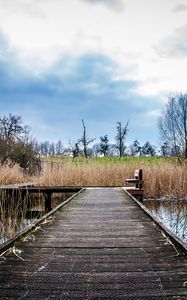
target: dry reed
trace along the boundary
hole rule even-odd
[[[149,167],[144,168],[144,183],[145,195],[149,196],[154,197],[173,196],[179,198],[183,198],[183,199],[187,197],[187,170],[185,166],[180,166],[169,164],[165,164],[161,167],[157,166]]]
[[[143,169],[144,189],[146,195],[152,197],[157,197],[169,195],[170,196],[174,196],[178,198],[187,198],[187,169],[185,165],[183,166],[179,165],[175,162],[164,160],[157,164],[147,164],[145,160],[131,159],[130,163],[117,160],[111,160],[109,159],[105,161],[91,159],[80,162],[70,160],[64,160],[60,163],[46,162],[43,166],[43,170],[41,175],[32,178],[25,175],[17,165],[12,167],[9,165],[0,166],[0,184],[3,185],[7,184],[31,181],[38,185],[53,186],[125,186],[125,178],[132,178],[134,175],[134,170],[138,168]]]
[[[3,164],[5,165],[0,165],[0,185],[5,185],[15,183],[19,183],[28,181],[29,178],[24,173],[18,165],[13,165],[13,166],[9,164]]]
[[[185,198],[187,195],[187,170],[185,166],[181,166],[170,162],[164,162],[160,165],[155,165],[147,166],[144,161],[133,161],[129,164],[127,164],[109,160],[108,163],[103,164],[93,160],[85,160],[85,163],[75,163],[71,161],[66,161],[59,164],[55,163],[46,163],[44,167],[43,174],[39,177],[35,179],[37,184],[42,185],[83,186],[125,186],[125,178],[132,178],[134,175],[134,170],[138,168],[143,169],[145,196],[156,197],[169,195],[179,198]]]
[[[29,195],[25,195],[24,200],[22,197],[21,193],[18,192],[20,191],[12,191],[0,190],[0,225],[1,223],[0,230],[0,243],[6,241],[7,238],[12,238],[15,234],[18,229],[18,227],[23,226],[25,224],[25,220],[28,208],[30,205],[30,199]],[[19,222],[19,226],[18,225]]]

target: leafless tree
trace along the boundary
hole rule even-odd
[[[117,122],[117,127],[116,144],[116,148],[117,148],[119,152],[119,156],[122,157],[124,155],[125,149],[126,148],[125,145],[125,139],[128,132],[128,127],[129,121],[128,121],[125,126],[126,127],[122,127],[122,123],[121,122]]]
[[[25,138],[25,136],[29,134],[29,132],[28,127],[22,124],[22,120],[21,116],[16,116],[9,114],[8,118],[7,116],[0,117],[0,132],[1,138],[4,142],[8,142],[9,144],[12,140],[13,141]]]
[[[23,169],[32,173],[40,170],[40,160],[38,156],[38,147],[35,140],[31,138],[28,126],[23,124],[21,116],[16,116],[9,114],[9,116],[0,117],[0,163],[5,163],[9,161],[13,163],[18,163]]]
[[[92,143],[95,139],[90,139],[87,137],[86,128],[83,118],[82,120],[83,130],[83,134],[80,140],[79,139],[79,143],[81,143],[83,147],[84,156],[87,158],[88,154],[88,145]]]
[[[55,151],[57,155],[61,155],[63,151],[63,144],[61,140],[60,140],[56,143],[55,147]]]
[[[158,124],[162,140],[164,142],[168,145],[174,154],[180,158],[182,157],[186,159],[187,159],[187,94],[184,94],[180,93],[174,97],[170,97],[164,109],[160,118],[159,119]]]

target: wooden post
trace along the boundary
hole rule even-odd
[[[142,169],[137,169],[134,174],[134,178],[129,178],[125,180],[127,183],[131,183],[135,185],[131,187],[126,187],[126,189],[131,195],[135,196],[138,200],[143,201],[143,174]]]
[[[138,188],[141,189],[142,189],[143,186],[142,181],[143,178],[142,169],[139,169],[139,180],[140,182]]]
[[[47,192],[49,193],[44,193],[45,203],[45,211],[46,213],[52,210],[51,195],[51,193]]]

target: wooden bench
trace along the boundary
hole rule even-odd
[[[137,169],[134,174],[134,178],[128,178],[124,181],[129,184],[133,184],[133,186],[126,186],[125,189],[128,192],[139,200],[142,201],[143,199],[143,174],[142,169]]]

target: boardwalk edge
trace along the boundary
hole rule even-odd
[[[17,241],[28,234],[40,224],[55,213],[62,207],[69,203],[70,201],[76,197],[85,190],[85,188],[81,188],[77,193],[73,195],[63,202],[61,203],[49,212],[44,215],[39,219],[32,223],[22,230],[11,239],[4,243],[0,247],[0,255],[5,252]]]
[[[128,195],[129,199],[130,198],[145,212],[148,216],[159,228],[169,240],[172,245],[179,254],[178,249],[183,255],[187,255],[187,245],[179,238],[169,229],[164,225],[164,223],[157,219],[147,208],[134,197],[124,188],[121,189]]]

